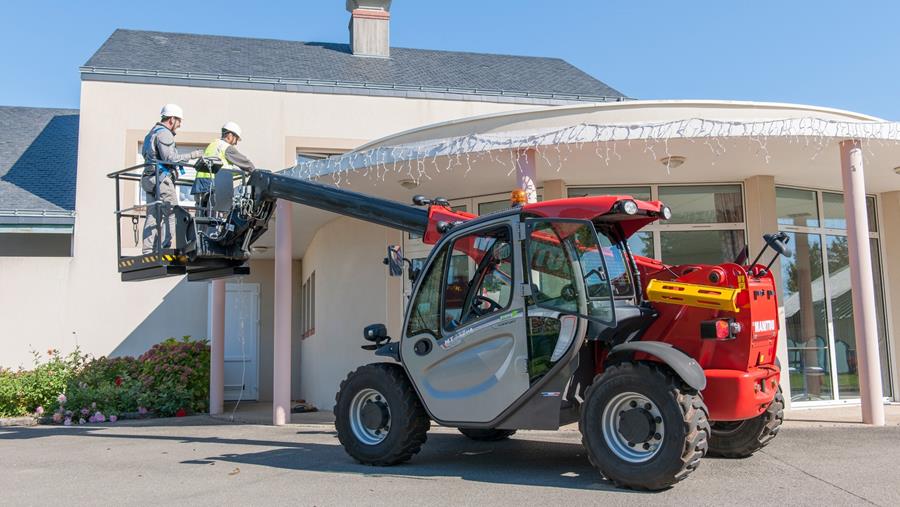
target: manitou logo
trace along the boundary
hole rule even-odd
[[[765,320],[763,321],[757,321],[753,322],[754,327],[754,331],[757,333],[766,332],[775,330],[775,320]]]

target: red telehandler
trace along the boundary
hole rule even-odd
[[[172,249],[135,257],[119,257],[123,281],[187,274],[192,281],[245,273],[251,245],[264,231],[278,198],[422,235],[435,248],[419,270],[392,247],[386,260],[392,275],[402,274],[404,261],[414,285],[398,340],[391,340],[383,324],[367,325],[362,334],[379,361],[357,368],[341,384],[334,407],[338,438],[352,458],[369,465],[392,465],[408,460],[420,450],[432,421],[451,427],[476,440],[500,440],[520,429],[552,430],[577,421],[590,460],[603,476],[621,486],[651,491],[666,488],[690,475],[706,453],[732,457],[748,456],[774,438],[782,421],[783,400],[779,387],[780,369],[775,357],[778,328],[776,292],[770,268],[777,255],[790,255],[785,234],[765,235],[766,245],[753,262],[672,266],[631,254],[626,240],[652,221],[670,219],[672,211],[660,201],[641,201],[626,195],[572,198],[525,204],[522,191],[514,191],[513,208],[482,216],[453,211],[445,199],[416,196],[412,206],[267,171],[257,171],[234,192],[231,175],[216,178],[218,208],[191,212],[176,208],[178,224]],[[756,264],[769,248],[774,252],[768,265]],[[120,180],[132,178],[126,170],[109,175]],[[120,221],[134,211],[118,211]]]

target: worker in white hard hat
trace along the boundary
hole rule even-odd
[[[247,157],[237,150],[236,146],[241,139],[242,129],[236,122],[228,121],[221,127],[221,137],[213,141],[207,146],[203,154],[204,158],[215,157],[221,161],[222,169],[238,169],[247,173],[254,171],[256,166]],[[198,169],[191,191],[199,205],[203,208],[207,206],[210,192],[212,187],[213,173]]]
[[[175,142],[175,133],[182,124],[183,114],[182,108],[175,104],[165,104],[160,113],[160,119],[151,129],[144,139],[142,150],[142,155],[146,163],[141,180],[141,186],[147,194],[148,209],[143,232],[142,251],[146,253],[171,248],[172,233],[175,229],[174,207],[178,204],[178,194],[175,184],[179,171],[183,169],[178,165],[201,156],[203,152],[199,149],[186,154],[179,154]]]

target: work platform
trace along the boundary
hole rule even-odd
[[[250,269],[245,263],[222,259],[214,259],[190,262],[187,256],[181,254],[176,250],[169,249],[158,253],[152,253],[131,257],[121,257],[118,262],[118,270],[121,274],[122,281],[140,281],[175,276],[187,276],[188,281],[201,281],[216,278],[250,274]]]

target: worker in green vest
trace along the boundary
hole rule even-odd
[[[240,126],[231,120],[223,125],[220,138],[213,141],[206,147],[203,157],[216,157],[221,161],[223,169],[239,169],[248,173],[255,170],[255,165],[247,157],[237,150],[236,146],[241,139],[242,131]],[[207,206],[212,185],[213,173],[200,169],[197,173],[190,193],[195,196],[195,200],[202,208]]]

